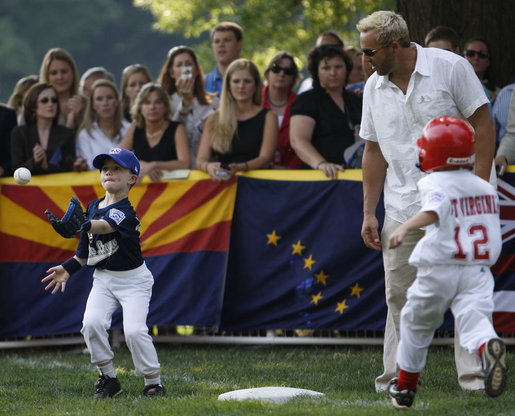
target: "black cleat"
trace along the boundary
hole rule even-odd
[[[485,391],[488,396],[492,397],[496,397],[503,393],[507,383],[507,369],[505,360],[506,352],[506,348],[504,342],[498,338],[491,338],[485,345],[482,355],[482,364],[485,375]]]
[[[416,392],[416,390],[409,390],[407,389],[400,391],[397,384],[398,378],[393,378],[389,383],[387,387],[387,393],[391,396],[392,402],[394,407],[398,409],[406,409],[412,406]]]
[[[94,396],[97,398],[112,398],[116,396],[122,392],[121,386],[119,381],[116,377],[112,378],[107,376],[101,375],[95,384],[96,391]]]
[[[160,384],[154,384],[152,385],[147,385],[143,391],[143,395],[148,397],[161,396],[165,395],[165,387]]]

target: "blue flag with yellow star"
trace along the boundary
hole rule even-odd
[[[322,329],[383,330],[387,311],[384,299],[384,276],[381,253],[366,248],[360,236],[362,220],[362,180],[327,180],[273,181],[240,176],[234,214],[221,324],[224,330],[245,329]],[[378,221],[382,224],[382,212]]]

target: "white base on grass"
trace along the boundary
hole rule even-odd
[[[283,403],[297,396],[313,396],[320,397],[325,395],[322,393],[305,389],[286,387],[277,387],[272,386],[268,387],[264,387],[235,390],[221,394],[218,398],[219,401],[234,400],[242,401],[247,400],[259,400],[274,403]]]

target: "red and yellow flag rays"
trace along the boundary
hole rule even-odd
[[[228,248],[230,228],[236,192],[236,181],[231,181],[227,183],[217,183],[207,178],[206,180],[191,180],[171,182],[166,184],[150,184],[143,195],[135,195],[133,200],[136,211],[141,221],[141,241],[144,255],[148,256],[165,254],[173,252],[189,252],[204,250],[224,251]]]
[[[154,183],[146,182],[135,187],[130,191],[129,198],[141,222],[141,241],[144,256],[148,256],[180,252],[191,252],[201,250],[225,251],[228,247],[230,230],[236,192],[236,179],[226,183],[215,183],[204,175],[200,178]],[[56,234],[44,213],[49,208],[56,216],[62,217],[69,204],[71,196],[76,195],[85,208],[92,201],[104,195],[105,191],[98,182],[98,172],[88,172],[81,174],[61,174],[35,177],[30,185],[22,186],[16,185],[8,179],[2,180],[0,184],[0,262],[54,262],[63,261],[75,254],[78,238],[66,239]]]
[[[0,189],[0,261],[13,262],[21,261],[32,262],[44,262],[61,261],[68,258],[74,254],[78,240],[74,238],[70,239],[65,239],[56,234],[47,218],[44,212],[48,208],[57,216],[61,217],[67,209],[71,196],[77,195],[81,201],[84,207],[102,191],[102,187],[86,186],[26,186],[2,185]]]

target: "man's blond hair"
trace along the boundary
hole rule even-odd
[[[394,41],[399,42],[404,47],[408,47],[410,43],[409,31],[406,22],[402,16],[391,11],[377,11],[360,20],[356,26],[358,31],[362,33],[376,30],[376,39],[383,47]]]

